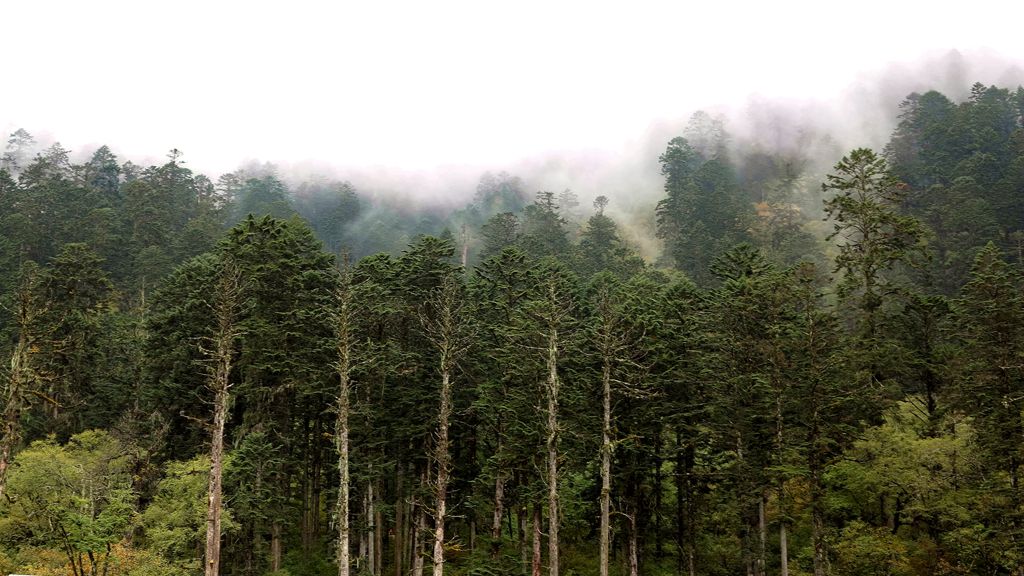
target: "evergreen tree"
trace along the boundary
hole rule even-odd
[[[619,236],[616,223],[609,217],[604,214],[604,209],[607,204],[607,197],[601,196],[595,203],[598,211],[589,218],[581,234],[577,250],[576,267],[581,277],[588,277],[602,271],[609,271],[624,279],[642,271],[643,261],[628,248]]]
[[[665,255],[679,268],[692,278],[705,282],[711,279],[708,268],[713,258],[730,246],[747,239],[746,223],[751,211],[743,205],[736,183],[735,174],[724,153],[707,159],[693,148],[685,138],[677,137],[669,142],[665,152],[660,157],[661,173],[665,178],[666,199],[659,201],[656,212],[658,237],[665,240]]]
[[[1022,455],[1019,439],[1024,430],[1020,403],[1024,396],[1024,305],[1019,274],[1007,265],[994,245],[990,244],[978,254],[970,277],[955,308],[958,330],[963,345],[959,383],[960,400],[974,418],[979,439],[985,453],[985,463],[992,473],[988,478],[988,488],[997,500],[993,504],[1001,509],[999,537],[1008,553],[1008,570],[1021,571],[1024,554],[1019,544],[1022,527],[1021,507],[1024,501],[1020,479]]]
[[[519,218],[511,212],[504,212],[493,215],[481,228],[481,233],[484,243],[480,253],[481,260],[486,260],[498,255],[506,248],[519,244],[521,232]]]
[[[0,159],[0,169],[7,170],[10,174],[15,174],[19,173],[23,166],[31,156],[35,143],[34,139],[25,129],[18,129],[9,136],[3,156]]]
[[[834,192],[835,196],[825,201],[825,211],[834,223],[834,232],[829,238],[838,240],[839,253],[835,260],[837,271],[844,272],[838,288],[839,296],[852,304],[857,311],[855,329],[858,336],[870,341],[876,338],[882,306],[894,289],[886,275],[897,263],[908,261],[920,248],[923,234],[919,221],[911,217],[900,215],[898,209],[906,191],[888,169],[885,160],[868,149],[860,148],[852,151],[835,165],[822,188],[824,192]]]
[[[525,208],[521,242],[525,251],[533,257],[538,259],[546,257],[565,257],[570,247],[568,236],[565,227],[566,221],[559,212],[554,193],[542,191],[538,192],[534,202]]]

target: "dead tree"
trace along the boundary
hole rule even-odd
[[[204,563],[206,576],[219,576],[221,535],[223,458],[224,454],[224,431],[229,403],[230,375],[236,340],[240,334],[238,321],[242,304],[242,286],[240,272],[231,262],[223,262],[211,304],[215,326],[213,335],[208,338],[210,344],[200,346],[206,361],[209,389],[213,396],[213,420],[211,428],[210,467],[208,487],[207,528]]]

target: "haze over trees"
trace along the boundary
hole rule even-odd
[[[41,146],[23,129],[10,134],[0,159],[0,378],[0,571],[46,575],[525,575],[889,575],[1024,574],[1024,90],[976,84],[962,103],[934,91],[907,95],[887,147],[839,152],[819,174],[810,150],[774,149],[731,135],[727,124],[701,112],[657,157],[664,186],[641,234],[661,240],[661,254],[641,258],[635,222],[620,218],[631,191],[605,190],[590,202],[570,191],[533,190],[514,174],[484,173],[470,201],[455,209],[409,206],[362,193],[355,183],[322,179],[294,183],[267,164],[211,178],[192,171],[178,149],[154,167],[123,162],[105,145],[80,162],[58,144]]]

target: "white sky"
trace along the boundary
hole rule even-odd
[[[256,2],[0,0],[0,129],[25,128],[76,149],[107,143],[126,156],[160,158],[172,146],[183,150],[193,167],[215,174],[228,171],[247,159],[420,169],[449,165],[503,165],[556,150],[616,150],[642,135],[658,119],[687,117],[696,107],[742,103],[752,94],[781,99],[835,97],[861,74],[952,49],[992,52],[1024,63],[1023,9],[1012,0],[970,2],[874,0],[652,2],[469,1]]]

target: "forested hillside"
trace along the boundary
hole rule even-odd
[[[699,112],[659,157],[664,184],[646,231],[614,217],[643,191],[617,190],[583,201],[571,191],[535,191],[513,174],[485,174],[465,207],[412,205],[324,178],[295,183],[265,164],[212,178],[193,172],[177,149],[161,165],[137,166],[100,147],[81,163],[57,143],[42,147],[23,129],[11,134],[0,162],[0,376],[0,573],[51,575],[533,575],[1024,575],[1024,91],[976,84],[962,103],[935,91],[907,96],[886,148],[836,150],[824,138],[777,150],[732,136],[725,122]],[[644,258],[627,239],[642,234],[660,240],[661,256]]]

